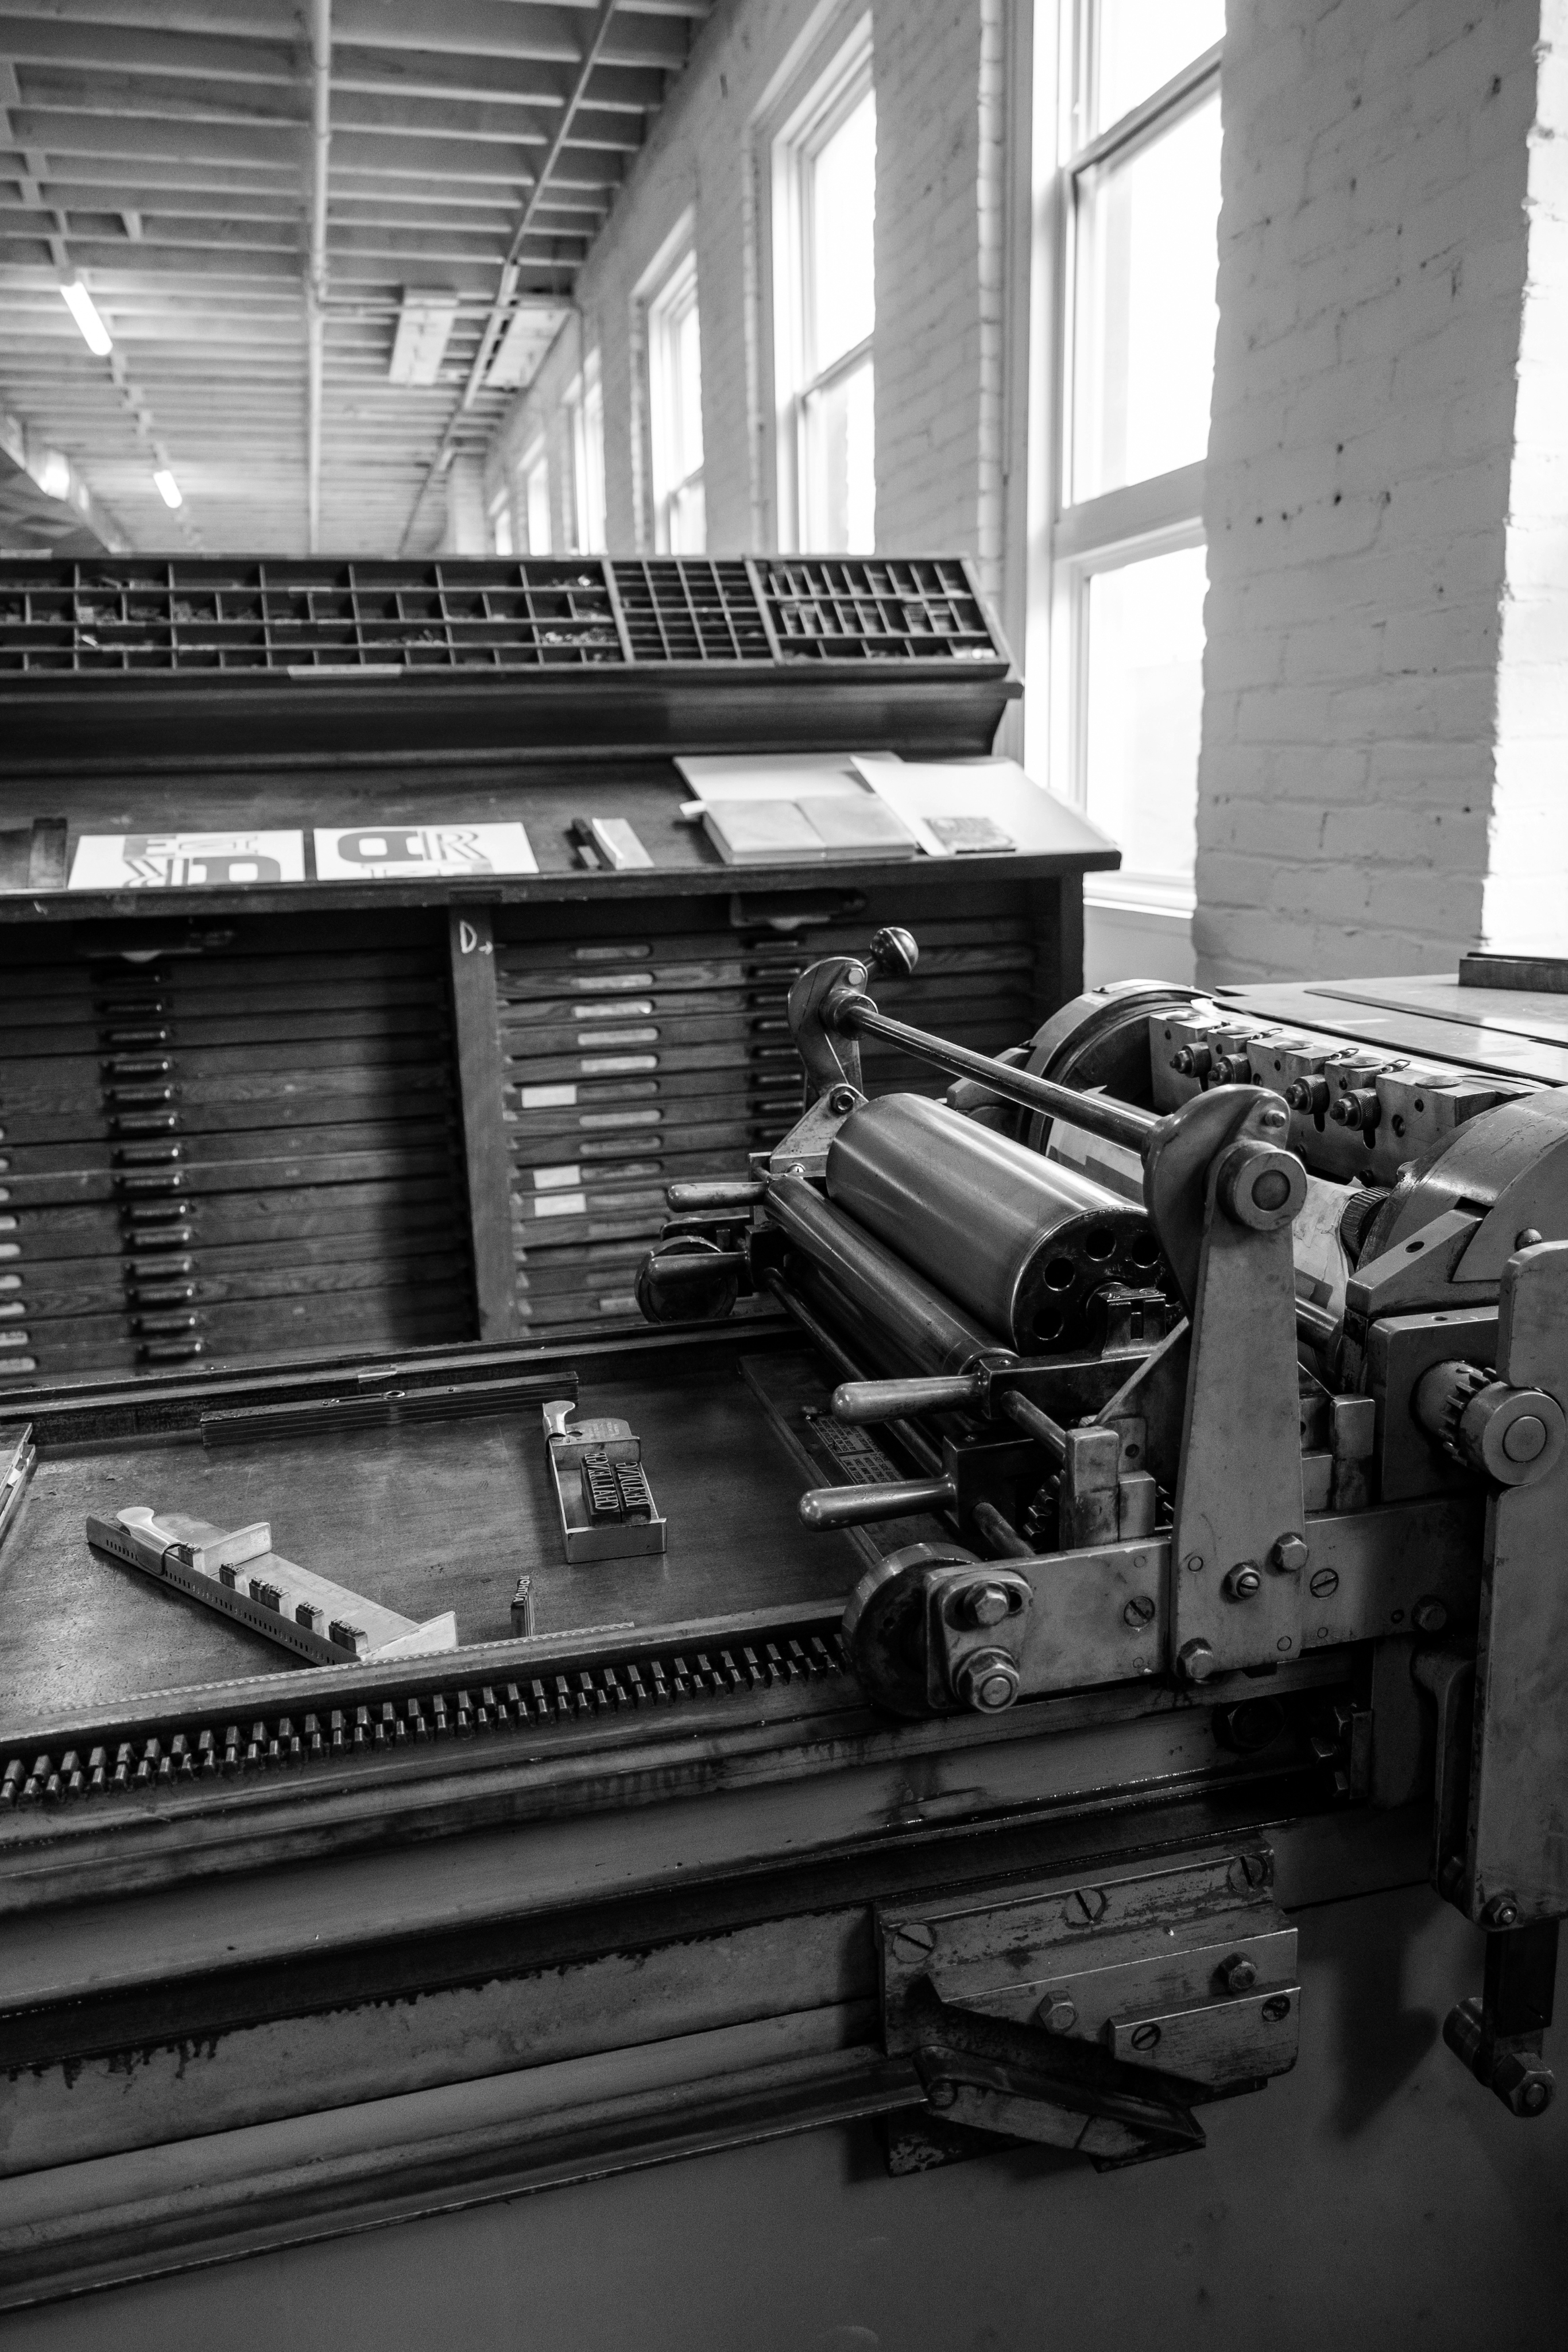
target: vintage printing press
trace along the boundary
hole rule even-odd
[[[789,1013],[815,1098],[789,1136],[737,1183],[672,1186],[673,1222],[640,1278],[650,1318],[725,1314],[740,1292],[771,1292],[838,1371],[836,1422],[878,1425],[911,1475],[807,1492],[801,1517],[825,1530],[936,1514],[949,1539],[902,1547],[867,1570],[845,1612],[847,1651],[868,1694],[902,1717],[1000,1711],[1036,1696],[1162,1679],[1188,1706],[1239,1696],[1239,1717],[1326,1651],[1359,1656],[1368,1701],[1346,1730],[1346,1764],[1364,1776],[1382,1714],[1419,1689],[1435,1757],[1433,1884],[1488,1936],[1484,1989],[1448,2017],[1448,2046],[1520,2117],[1542,2114],[1554,2087],[1542,2056],[1568,1875],[1560,1816],[1567,1769],[1568,1093],[1271,1028],[1140,983],[1078,999],[1017,1053],[994,1060],[883,1016],[870,992],[877,973],[913,970],[915,942],[889,930],[864,959],[826,958],[796,982]],[[1091,1966],[1047,1922],[1052,1906],[997,1895],[942,1916],[881,1920],[887,2046],[914,2054],[933,2108],[950,2120],[1124,2160],[1195,2144],[1192,2105],[1288,2067],[1295,2053],[1294,1936],[1269,1901],[1266,1856],[1212,1874],[1177,1870],[1101,1890],[1128,1925]],[[947,1102],[863,1096],[857,1043],[878,1036],[958,1080]],[[1150,1967],[1150,1928],[1182,1947]]]

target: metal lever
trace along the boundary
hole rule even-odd
[[[933,1478],[880,1482],[810,1490],[800,1498],[799,1516],[807,1527],[818,1531],[841,1528],[950,1507],[957,1497],[955,1479],[945,1475]]]
[[[1198,2084],[1117,2059],[1099,2045],[984,2015],[944,2002],[928,1975],[915,1979],[904,1995],[904,2016],[914,2030],[914,2058],[931,2107],[948,2120],[1000,2135],[1078,2148],[1101,2165],[1202,2148],[1206,2137],[1191,2108],[1207,2095]]]

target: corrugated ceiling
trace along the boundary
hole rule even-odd
[[[320,551],[390,554],[401,545],[432,460],[482,448],[516,382],[498,383],[495,357],[517,307],[539,310],[516,331],[537,365],[586,251],[686,54],[707,0],[56,0],[30,9],[0,10],[0,400],[37,440],[63,450],[131,547],[302,553],[309,550],[309,298],[315,109],[324,100],[329,131],[319,499]],[[457,313],[434,383],[393,383],[388,371],[404,289],[455,293]],[[115,339],[111,356],[93,357],[60,297],[60,280],[78,274]],[[434,546],[444,527],[445,474],[425,498],[406,544],[413,552]],[[185,497],[177,515],[162,506],[151,477],[166,461]],[[327,31],[328,76],[311,69]]]

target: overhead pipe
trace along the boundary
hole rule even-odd
[[[536,175],[502,262],[498,282],[464,388],[433,459],[420,483],[397,552],[405,551],[427,491],[449,462],[463,416],[470,409],[483,382],[520,275],[522,249],[551,175],[556,168],[607,38],[617,0],[601,1],[564,103],[559,126]]]
[[[307,430],[308,543],[309,554],[319,553],[325,343],[328,289],[329,170],[330,134],[331,0],[311,0],[309,57],[310,60],[312,163],[307,284],[308,383]]]

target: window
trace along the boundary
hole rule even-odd
[[[706,546],[699,320],[695,255],[688,251],[647,305],[647,329],[655,546],[662,551],[701,554]]]
[[[1060,186],[1067,320],[1057,393],[1059,507],[1052,534],[1052,629],[1058,719],[1054,768],[1124,853],[1122,872],[1099,878],[1090,896],[1107,903],[1191,911],[1206,577],[1200,512],[1213,373],[1220,147],[1218,79],[1223,0],[1076,0],[1071,15],[1071,94]]]
[[[516,551],[510,490],[503,488],[491,500],[488,510],[491,543],[497,556],[511,556]]]
[[[875,546],[874,394],[876,116],[867,21],[773,142],[775,368],[778,382],[779,544],[824,552],[871,551]]]
[[[537,445],[524,458],[522,469],[528,552],[535,556],[550,554],[552,546],[550,483],[548,456],[542,445]]]
[[[603,552],[606,546],[605,493],[602,395],[596,353],[566,394],[565,404],[570,426],[577,552]]]

